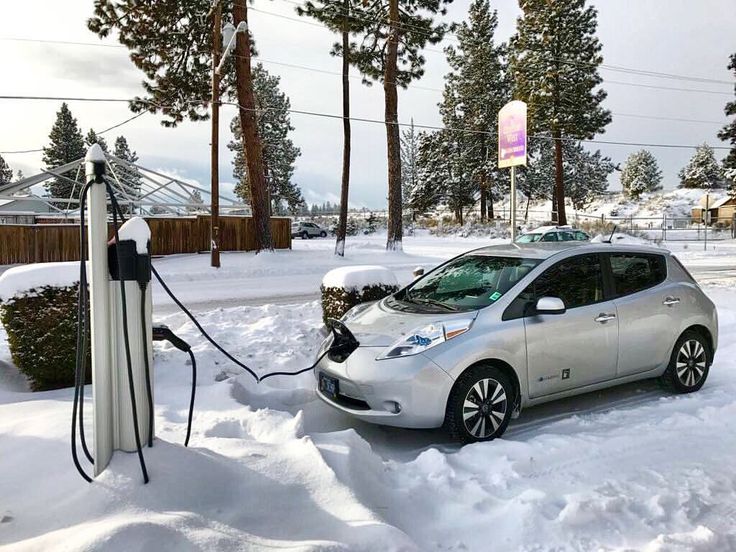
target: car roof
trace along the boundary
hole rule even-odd
[[[616,252],[627,252],[669,254],[668,250],[654,246],[633,244],[617,244],[576,241],[569,241],[565,242],[550,242],[514,243],[499,245],[487,246],[467,252],[466,255],[478,255],[501,256],[542,259],[546,259],[563,252],[575,248],[577,253]]]
[[[568,225],[564,225],[562,226],[541,226],[535,229],[525,232],[525,234],[539,234],[556,231],[573,231],[578,230]]]

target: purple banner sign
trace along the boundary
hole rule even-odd
[[[508,103],[499,111],[498,128],[498,167],[503,168],[527,164],[527,107],[524,102],[516,100]]]

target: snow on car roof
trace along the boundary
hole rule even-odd
[[[649,245],[626,243],[595,243],[580,241],[568,241],[566,242],[549,242],[517,243],[488,246],[470,251],[465,254],[504,256],[542,259],[546,259],[571,248],[581,248],[595,252],[636,252],[670,254],[667,249]]]

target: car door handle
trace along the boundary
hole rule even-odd
[[[601,323],[605,323],[611,320],[616,318],[616,315],[614,314],[600,313],[595,319],[596,322]]]
[[[676,297],[673,297],[669,296],[664,299],[663,304],[663,305],[667,306],[671,306],[679,303],[680,299]]]

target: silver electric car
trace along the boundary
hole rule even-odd
[[[658,377],[675,393],[698,391],[705,381],[717,346],[717,309],[678,260],[667,251],[656,247],[567,242],[492,246],[471,251],[444,263],[397,293],[378,302],[360,305],[348,312],[323,344],[319,354],[330,351],[315,367],[318,396],[329,405],[368,422],[403,427],[430,428],[443,426],[461,442],[485,441],[500,436],[521,408],[640,379]]]

